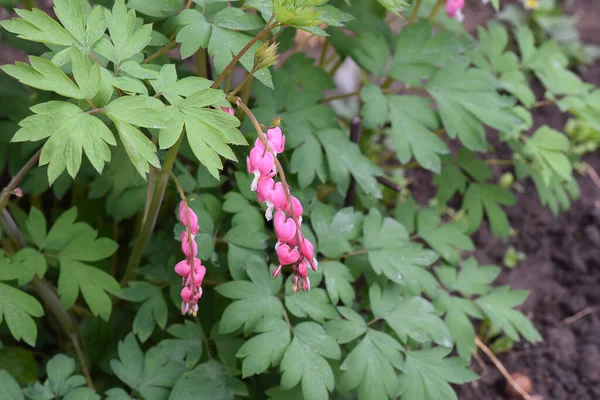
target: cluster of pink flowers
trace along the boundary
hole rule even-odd
[[[445,6],[446,12],[449,17],[455,19],[461,23],[464,19],[464,15],[462,11],[464,7],[464,0],[447,0]]]
[[[292,265],[293,274],[292,281],[294,291],[303,290],[310,291],[310,281],[308,275],[308,264],[315,272],[318,265],[312,243],[302,235],[301,228],[303,208],[299,200],[290,194],[289,188],[284,186],[286,181],[282,178],[282,182],[275,182],[277,170],[274,158],[285,150],[285,139],[279,127],[273,127],[267,130],[266,138],[257,138],[255,144],[246,160],[248,172],[255,175],[251,185],[251,190],[256,191],[258,200],[268,206],[264,217],[269,221],[273,219],[278,242],[275,247],[280,265],[273,272],[274,277],[279,275],[283,266]]]
[[[194,238],[199,231],[198,218],[197,214],[189,207],[185,201],[181,201],[179,207],[179,220],[186,229],[181,234],[181,246],[186,259],[176,264],[175,268],[175,272],[183,278],[181,294],[182,300],[182,305],[181,310],[182,314],[188,313],[194,316],[198,313],[198,301],[202,295],[202,290],[201,286],[207,269],[201,264],[201,260],[196,257],[198,253],[198,248]]]

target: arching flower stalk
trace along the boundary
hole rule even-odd
[[[273,271],[273,277],[278,276],[285,265],[292,265],[292,275],[293,291],[310,291],[310,281],[308,274],[309,265],[315,272],[318,266],[313,245],[302,233],[302,220],[303,208],[301,202],[295,197],[291,195],[282,166],[276,156],[285,150],[285,138],[277,122],[264,133],[255,117],[238,96],[231,99],[250,117],[257,132],[258,137],[246,161],[248,172],[255,175],[250,190],[256,191],[258,200],[268,206],[264,216],[268,221],[273,220],[278,241],[275,246],[279,263],[278,267]],[[279,176],[279,182],[274,181]]]

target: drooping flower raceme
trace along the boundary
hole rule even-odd
[[[196,213],[182,200],[179,205],[179,210],[178,217],[185,229],[181,234],[181,242],[182,250],[186,258],[175,265],[175,272],[182,277],[182,291],[181,289],[182,305],[181,310],[182,314],[188,313],[194,316],[198,313],[198,301],[202,295],[202,283],[207,269],[201,264],[201,260],[197,258],[198,249],[194,237],[199,232],[198,217]]]
[[[448,16],[455,19],[459,22],[462,22],[464,19],[464,14],[461,12],[464,7],[464,0],[447,0],[445,6],[446,12]]]
[[[284,176],[280,176],[281,180],[277,182],[273,179],[277,176],[276,156],[285,150],[285,137],[279,127],[268,128],[266,135],[256,139],[255,144],[246,160],[248,172],[255,175],[250,189],[256,191],[258,200],[267,205],[265,216],[268,221],[273,220],[276,234],[278,240],[275,247],[279,263],[273,274],[274,278],[280,274],[283,266],[291,265],[293,273],[292,282],[294,291],[303,290],[310,290],[310,281],[308,275],[308,265],[316,272],[318,263],[314,255],[314,248],[312,243],[302,235],[301,227],[303,208],[299,200],[291,195]]]

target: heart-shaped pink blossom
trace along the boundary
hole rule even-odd
[[[197,245],[194,239],[192,238],[191,242],[191,246],[190,243],[189,236],[187,231],[182,231],[180,238],[182,243],[182,250],[186,258],[195,257],[196,257],[198,250]]]
[[[290,248],[287,244],[283,244],[278,247],[277,252],[278,257],[280,265],[288,265],[297,262],[300,256],[299,252],[295,249]]]
[[[287,199],[283,185],[281,182],[276,182],[273,189],[271,193],[270,199],[274,206],[278,210],[282,210],[286,208],[287,204]]]
[[[279,127],[275,127],[267,130],[268,143],[272,150],[276,153],[283,153],[285,146],[285,136],[282,135],[282,131]]]
[[[293,209],[294,213],[293,215],[297,218],[301,217],[303,213],[303,207],[299,200],[295,197],[291,196],[292,209]],[[288,212],[288,214],[292,215],[292,214],[289,209],[289,205],[286,204],[286,212]]]
[[[259,202],[264,202],[270,200],[270,196],[273,190],[275,183],[271,177],[267,179],[262,179],[258,182],[257,189],[257,197]]]
[[[191,289],[190,288],[186,286],[181,291],[181,297],[184,302],[189,302],[192,298],[193,294]]]
[[[301,276],[304,277],[304,278],[308,276],[308,269],[306,264],[305,261],[302,261],[298,266],[298,271]]]
[[[191,271],[191,267],[187,260],[183,260],[176,264],[175,268],[174,269],[177,274],[185,278],[189,275]]]
[[[287,242],[295,236],[297,228],[295,222],[291,218],[287,218],[282,211],[278,211],[275,215],[274,222],[276,232],[279,242],[283,243]]]
[[[202,264],[201,266],[200,261],[199,259],[197,265],[195,265],[194,270],[194,283],[196,287],[200,287],[201,286],[206,273],[206,269]]]
[[[197,234],[199,230],[198,217],[196,213],[182,200],[179,205],[179,219],[183,226],[188,227],[193,235]],[[189,218],[187,217],[189,212]]]

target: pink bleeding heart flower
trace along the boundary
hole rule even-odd
[[[308,275],[308,269],[306,264],[303,260],[298,266],[298,271],[301,277],[306,278]]]
[[[299,252],[295,249],[290,248],[287,244],[283,244],[278,247],[277,252],[278,257],[280,265],[288,265],[297,262],[300,257]]]
[[[206,273],[206,268],[202,265],[201,265],[199,259],[198,261],[198,265],[195,265],[194,270],[194,283],[196,287],[200,287],[201,286]]]
[[[276,210],[284,210],[287,206],[287,199],[285,191],[282,182],[276,182],[271,193],[270,199]]]
[[[181,297],[184,302],[188,302],[192,299],[193,295],[192,289],[186,286],[181,291]]]
[[[198,249],[195,241],[192,237],[191,244],[190,243],[188,232],[184,231],[183,230],[180,237],[182,245],[182,250],[186,258],[193,258],[197,256]]]
[[[23,190],[21,188],[17,187],[10,193],[13,195],[19,198],[23,197]]]
[[[183,260],[176,264],[175,268],[174,269],[177,274],[185,278],[188,277],[191,271],[191,267],[187,260]]]
[[[283,152],[285,148],[285,136],[283,136],[280,128],[278,127],[268,129],[266,135],[267,139],[267,143],[269,147],[276,155]],[[257,147],[264,150],[264,144],[260,138],[257,138],[255,142],[255,147]]]
[[[293,213],[294,216],[300,220],[303,213],[303,207],[299,200],[295,197],[291,195],[291,201]],[[290,211],[289,206],[287,203],[285,211],[289,214],[292,215]]]
[[[280,127],[275,127],[267,130],[267,137],[269,145],[273,151],[277,154],[282,153],[285,147],[285,136],[283,136]]]
[[[462,9],[464,8],[464,0],[447,0],[445,7],[447,15],[451,18],[453,18],[462,23],[464,16],[462,13]]]
[[[287,218],[282,211],[277,211],[274,218],[274,223],[276,232],[279,242],[284,243],[289,241],[295,236],[297,228],[296,223],[291,218]]]
[[[307,239],[303,238],[301,242],[300,251],[301,249],[302,256],[307,259],[311,267],[314,271],[317,271],[318,263],[318,262],[314,256],[314,247],[311,242]]]
[[[187,227],[193,235],[197,234],[199,230],[198,217],[196,213],[182,200],[179,205],[179,219],[183,226]],[[189,212],[189,218],[187,217]],[[189,221],[189,226],[187,225]]]
[[[259,180],[257,187],[257,198],[259,202],[263,202],[267,204],[267,209],[265,213],[265,218],[269,221],[272,219],[274,206],[270,199],[270,196],[273,190],[275,183],[271,177],[267,179],[263,179]]]
[[[282,265],[280,265],[274,270],[273,270],[272,274],[273,278],[275,278],[280,275],[282,269]]]
[[[221,110],[233,116],[234,114],[234,112],[233,108],[227,107],[221,107]]]
[[[268,179],[275,175],[275,167],[274,158],[272,154],[256,147],[251,150],[247,160],[247,164],[248,172],[254,174],[254,179],[251,185],[251,190],[255,192],[259,179]]]

